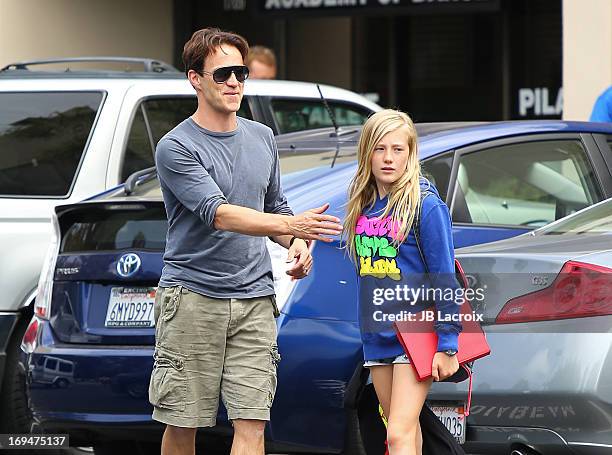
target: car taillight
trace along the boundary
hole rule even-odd
[[[55,267],[59,250],[60,234],[59,224],[55,213],[52,214],[52,232],[51,239],[42,268],[39,280],[36,298],[35,297],[34,313],[41,318],[45,319],[49,318],[50,307]]]
[[[32,353],[35,349],[38,338],[38,334],[40,325],[39,321],[37,317],[33,317],[24,334],[22,341],[21,347],[24,352],[28,353]]]
[[[545,289],[518,297],[508,301],[496,319],[496,324],[502,324],[577,318],[607,315],[612,315],[612,269],[601,266],[573,261],[567,261],[552,284]]]

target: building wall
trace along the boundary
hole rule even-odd
[[[172,62],[173,54],[173,39],[172,0],[45,0],[0,0],[0,66],[23,60],[56,57],[64,57],[104,55],[154,58]]]
[[[564,97],[564,119],[573,120],[588,120],[597,97],[605,89],[612,84],[612,0],[563,0],[563,75]]]
[[[352,87],[351,69],[351,19],[347,17],[331,17],[326,18],[291,19],[287,23],[286,31],[287,35],[287,79],[294,80],[325,83],[348,89]]]

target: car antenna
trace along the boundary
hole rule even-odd
[[[339,128],[335,116],[322,92],[319,84],[315,84],[319,92],[320,96],[333,124],[334,128],[334,133],[333,137],[339,138]],[[340,150],[339,139],[336,144],[336,150],[331,164],[331,168],[333,168]]]

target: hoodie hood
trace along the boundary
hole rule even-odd
[[[440,197],[439,193],[437,189],[434,184],[430,182],[427,178],[421,176],[420,181],[420,188],[421,192],[428,191],[435,194],[438,198]]]

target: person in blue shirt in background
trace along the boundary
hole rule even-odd
[[[402,112],[388,109],[373,114],[364,125],[358,145],[358,167],[349,189],[349,199],[343,233],[347,249],[357,268],[359,285],[359,322],[365,363],[364,367],[369,368],[376,393],[388,422],[387,431],[388,447],[392,455],[421,455],[423,442],[419,418],[426,397],[433,380],[440,381],[453,375],[459,368],[457,359],[458,335],[462,328],[460,322],[451,322],[460,308],[454,299],[439,299],[435,301],[436,310],[444,317],[433,325],[438,337],[437,351],[432,360],[432,378],[419,382],[391,324],[375,323],[376,314],[393,307],[393,303],[387,302],[383,305],[372,298],[376,290],[390,291],[399,283],[409,281],[415,290],[414,282],[425,277],[438,282],[450,277],[455,285],[453,242],[449,210],[433,185],[422,176],[418,157],[416,129],[410,117]],[[420,241],[427,267],[421,258],[414,236],[413,225],[419,204],[422,204],[420,220]],[[401,302],[395,309],[411,309],[406,302]]]
[[[598,122],[612,122],[612,86],[611,86],[601,94],[596,101],[589,121]]]

